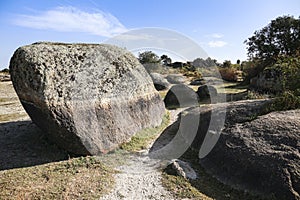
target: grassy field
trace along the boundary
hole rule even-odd
[[[97,199],[101,196],[109,192],[114,183],[113,175],[115,171],[105,166],[95,157],[81,157],[64,161],[35,166],[24,168],[15,169],[0,171],[0,199],[79,199]]]

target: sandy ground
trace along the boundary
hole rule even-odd
[[[10,121],[13,119],[14,121],[19,120],[30,120],[29,116],[27,115],[20,102],[14,89],[11,81],[6,81],[8,82],[0,82],[0,120],[1,124],[3,122]]]

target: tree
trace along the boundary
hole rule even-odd
[[[279,57],[284,56],[294,56],[299,55],[300,51],[300,18],[296,19],[292,16],[283,16],[277,18],[265,27],[258,31],[255,31],[253,36],[247,39],[244,43],[248,46],[247,48],[248,52],[248,56],[252,59],[254,58],[259,59],[270,64],[274,64]]]
[[[164,54],[164,56],[163,54],[160,58],[163,64],[166,65],[170,65],[172,62],[171,58]]]
[[[231,61],[229,60],[225,60],[223,63],[223,67],[226,68],[230,68],[231,66]]]
[[[159,63],[160,61],[160,60],[159,56],[154,53],[155,52],[149,51],[144,51],[146,52],[139,53],[138,57],[138,61],[139,60],[141,64],[152,63]]]

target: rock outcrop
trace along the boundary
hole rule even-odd
[[[47,135],[50,139],[61,147],[72,153],[83,155],[105,153],[116,148],[120,144],[130,140],[131,136],[141,129],[159,125],[165,112],[163,102],[154,87],[150,77],[144,68],[131,53],[123,49],[111,45],[83,44],[39,43],[18,48],[12,58],[10,64],[11,77],[15,89],[23,106],[31,118]]]
[[[152,152],[153,156],[171,159],[180,154],[175,152],[182,146],[191,145],[193,149],[199,152],[200,162],[201,166],[205,168],[207,172],[211,174],[222,182],[235,188],[243,190],[272,199],[289,199],[300,200],[300,156],[299,151],[300,147],[299,143],[300,139],[300,110],[296,110],[267,113],[273,100],[248,100],[227,103],[207,105],[191,108],[182,112],[178,120],[172,125],[166,129],[153,145],[155,147],[169,136],[170,140],[161,149],[153,148]],[[195,134],[191,131],[195,123],[198,127]]]
[[[168,89],[171,85],[164,77],[162,74],[156,73],[150,73],[150,75],[154,84],[155,87],[158,91]]]
[[[300,156],[299,152],[300,146],[300,110],[292,110],[294,111],[275,112],[265,115],[259,117],[255,120],[243,123],[236,123],[226,127],[222,132],[218,142],[208,156],[200,161],[202,166],[221,181],[234,187],[262,195],[268,197],[275,197],[278,199],[283,199],[300,200]]]

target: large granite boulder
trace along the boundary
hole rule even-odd
[[[165,107],[169,109],[173,109],[178,108],[195,106],[198,105],[198,99],[197,95],[194,90],[187,86],[188,85],[180,84],[176,84],[178,85],[173,85],[167,93],[164,99]]]
[[[299,152],[300,146],[300,110],[285,111],[268,113],[272,100],[249,100],[218,104],[205,105],[188,109],[182,112],[178,120],[164,131],[154,144],[152,148],[153,156],[171,159],[176,158],[171,156],[177,156],[176,152],[180,147],[189,145],[199,153],[200,163],[205,170],[222,182],[235,188],[273,199],[300,199],[300,156]],[[199,127],[196,129],[192,128],[195,124]],[[169,136],[169,140],[165,139]]]
[[[165,111],[163,102],[154,87],[150,77],[144,68],[130,52],[115,46],[100,44],[72,44],[50,43],[37,43],[21,47],[17,49],[12,58],[10,64],[11,78],[16,91],[22,104],[34,123],[38,125],[53,142],[70,152],[81,155],[94,155],[107,152],[116,148],[120,144],[130,140],[131,136],[143,128],[156,126],[160,124]]]
[[[154,84],[155,88],[159,91],[161,90],[165,90],[169,88],[171,85],[164,77],[162,74],[156,73],[150,73],[150,75]]]

